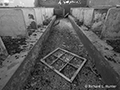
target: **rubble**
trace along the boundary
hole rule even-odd
[[[51,18],[48,18],[43,21],[43,25],[47,25],[51,22]]]
[[[120,53],[120,40],[118,39],[114,40],[106,40],[106,43],[112,46],[114,51]]]
[[[7,50],[8,50],[8,54],[12,55],[16,53],[20,53],[23,49],[20,48],[21,45],[26,45],[26,43],[25,38],[13,38],[10,36],[3,36],[1,37],[5,45]]]
[[[91,59],[87,53],[86,49],[84,47],[81,42],[78,38],[77,34],[75,33],[73,28],[68,25],[70,22],[67,20],[62,19],[58,25],[52,28],[52,32],[49,34],[51,34],[48,38],[48,39],[44,44],[40,53],[38,59],[36,59],[36,65],[35,65],[33,70],[29,76],[22,89],[20,90],[34,90],[38,89],[43,90],[86,90],[85,85],[89,85],[90,84],[95,85],[104,85],[104,82],[101,81],[98,76],[98,72],[95,71],[95,73],[92,71],[96,70],[92,68],[94,67],[94,63]],[[78,74],[72,83],[70,83],[65,79],[49,68],[44,64],[40,62],[40,58],[41,59],[57,48],[59,47],[62,48],[70,52],[74,53],[87,59],[88,60],[85,65]],[[34,83],[35,82],[37,82],[37,84],[33,85],[35,86],[30,85]],[[70,76],[68,76],[69,78],[72,74],[71,72]],[[91,68],[94,70],[92,70],[88,69]],[[104,87],[103,90],[106,90]],[[74,69],[70,69],[73,70],[74,73]],[[35,79],[32,79],[33,78]]]

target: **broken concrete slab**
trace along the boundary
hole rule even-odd
[[[44,20],[49,18],[53,16],[53,8],[34,8],[37,21],[37,25],[42,25]]]
[[[94,9],[92,8],[72,8],[71,10],[73,11],[71,12],[73,16],[77,18],[77,20],[78,18],[80,22],[85,22],[83,23],[87,26],[91,26],[91,24],[92,22]]]
[[[0,21],[0,36],[11,36],[15,37],[19,36],[26,37],[27,36],[27,32],[26,29],[23,15],[22,10],[13,8],[11,9],[3,8],[1,9],[0,10],[0,18],[1,16]]]
[[[71,8],[72,12],[71,12],[73,16],[77,18],[80,22],[83,22],[84,16],[84,10],[81,8]],[[79,12],[79,13],[78,14],[78,12]]]
[[[84,24],[87,26],[91,26],[93,18],[93,14],[94,10],[93,8],[85,8],[83,9],[84,11]]]
[[[111,8],[108,13],[107,17],[104,24],[102,32],[102,38],[105,39],[110,39],[108,40],[113,39],[111,40],[116,39],[120,39],[120,25],[119,27],[120,21],[119,22],[120,16],[120,9],[118,8]]]
[[[43,8],[34,8],[37,21],[37,25],[42,25],[43,21],[43,17],[41,12],[43,11],[41,9]]]
[[[34,32],[35,29],[37,29],[37,22],[34,9],[32,8],[21,8],[22,12],[23,10],[23,15],[25,20],[26,28],[28,32],[29,35],[33,34],[31,33]]]
[[[93,21],[91,29],[94,31],[102,31],[103,26],[105,19],[106,18],[108,9],[94,9],[94,14]]]

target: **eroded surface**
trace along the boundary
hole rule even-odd
[[[24,49],[20,52],[12,55],[9,55],[5,61],[1,63],[3,64],[2,65],[0,69],[0,90],[1,90],[11,77],[20,65],[24,60],[28,53],[32,48],[37,41],[41,36],[45,30],[47,28],[46,27],[42,28],[42,30],[41,32],[41,28],[40,28],[33,33],[26,41],[26,46],[22,45],[21,44],[21,48],[22,48]]]
[[[35,67],[34,65],[34,70],[32,71],[30,76],[28,78],[26,82],[24,87],[21,89],[23,90],[89,90],[87,89],[85,87],[85,85],[103,85],[102,81],[98,78],[100,78],[99,75],[94,73],[95,72],[94,69],[95,68],[94,63],[89,56],[86,51],[75,32],[69,21],[65,19],[61,19],[59,23],[60,24],[58,24],[52,28],[52,30],[51,34],[48,38],[48,39],[44,44],[44,46],[39,54],[39,56],[37,60]],[[52,70],[47,67],[42,63],[40,61],[41,57],[42,58],[52,51],[57,48],[58,47],[59,47],[67,50],[80,56],[85,57],[88,61],[83,69],[78,74],[73,82],[74,83],[70,83],[66,80],[57,74]],[[93,89],[88,89],[91,90],[107,90],[105,89],[98,89],[100,88],[95,89],[91,88]]]

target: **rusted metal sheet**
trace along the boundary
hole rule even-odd
[[[47,39],[51,31],[51,29],[50,29],[56,18],[54,15],[51,22],[43,34],[37,42],[29,52],[28,54],[20,65],[12,76],[7,83],[3,88],[2,90],[20,90],[24,82],[27,78],[27,77],[32,69],[35,63],[35,61],[38,56],[39,52],[43,46],[43,44]]]
[[[84,45],[88,52],[90,56],[91,56],[95,63],[95,65],[98,71],[101,75],[104,82],[108,85],[116,85],[116,88],[109,89],[112,90],[119,90],[120,89],[120,85],[118,85],[118,83],[120,80],[120,75],[118,75],[118,74],[113,68],[113,66],[112,68],[110,64],[103,56],[96,48],[85,35],[82,31],[81,28],[78,27],[74,20],[70,15],[69,18],[72,24],[80,39]]]

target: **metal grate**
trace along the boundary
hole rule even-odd
[[[86,59],[75,54],[63,49],[59,48],[56,49],[50,53],[42,59],[41,60],[42,62],[57,73],[70,82],[72,82],[75,78],[83,66],[87,60]]]

